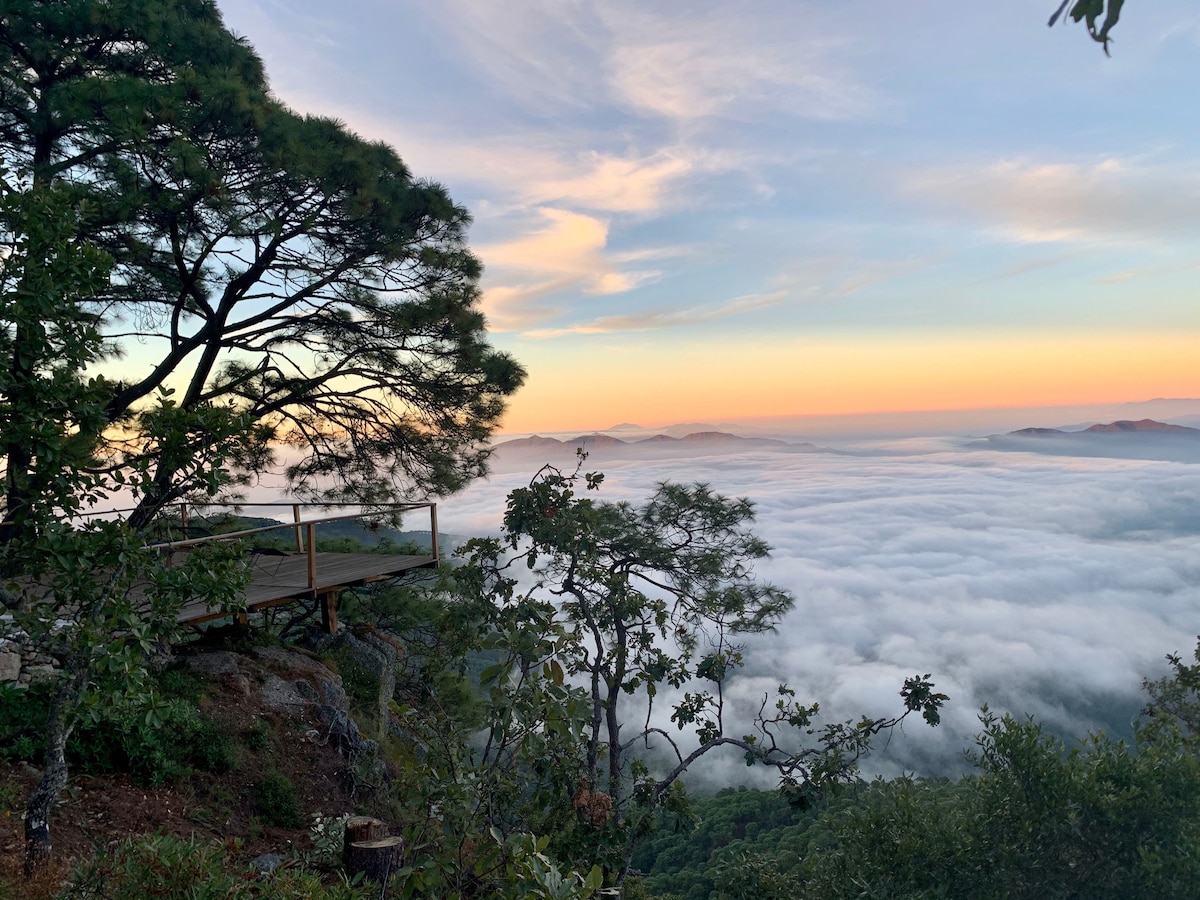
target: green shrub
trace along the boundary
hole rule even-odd
[[[11,684],[2,684],[0,688],[0,760],[7,762],[24,761],[34,763],[40,762],[44,746],[42,732],[46,720],[50,686],[46,684],[34,685],[24,690]]]
[[[347,650],[339,645],[332,648],[328,654],[328,660],[333,661],[333,670],[341,676],[346,693],[355,704],[369,711],[377,706],[380,686],[379,680],[370,672]]]
[[[142,783],[156,785],[173,782],[187,775],[194,769],[217,773],[229,771],[236,762],[232,743],[217,722],[186,701],[177,699],[154,705],[152,717],[141,705],[130,705],[103,712],[95,719],[82,722],[76,729],[67,749],[70,763],[87,773],[126,772]]]
[[[228,858],[220,845],[161,835],[126,840],[81,865],[71,876],[59,900],[143,900],[149,896],[160,900],[340,900],[366,900],[377,892],[342,882],[324,885],[316,874],[291,866],[262,880],[250,879]]]
[[[286,828],[299,828],[304,824],[304,820],[297,806],[293,784],[280,772],[271,772],[257,785],[255,797],[255,812],[269,825]]]
[[[270,730],[266,722],[258,720],[249,728],[242,732],[242,738],[247,747],[256,752],[264,750],[267,746],[269,742]]]
[[[176,665],[161,672],[154,679],[155,690],[163,696],[170,699],[184,700],[195,706],[199,706],[201,699],[204,694],[205,683],[202,678],[191,671]]]

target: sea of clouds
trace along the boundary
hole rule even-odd
[[[839,453],[757,448],[675,458],[593,457],[586,467],[607,473],[600,499],[639,501],[661,481],[705,482],[721,493],[752,498],[757,508],[756,531],[775,549],[757,568],[760,576],[793,591],[797,604],[774,633],[746,639],[746,667],[727,689],[730,731],[741,732],[764,696],[784,680],[835,718],[893,714],[901,708],[898,692],[905,675],[929,673],[950,699],[938,730],[911,721],[874,757],[871,772],[955,772],[964,769],[962,751],[972,745],[980,706],[1034,717],[1062,735],[1079,736],[1099,727],[1123,736],[1142,706],[1141,681],[1165,674],[1167,652],[1190,654],[1200,630],[1200,466],[1179,461],[1097,458],[993,450],[974,442],[943,438],[858,442]],[[508,491],[529,481],[536,463],[502,459],[493,477],[438,505],[441,530],[459,534],[496,534]],[[750,779],[736,754],[704,769],[718,781]]]

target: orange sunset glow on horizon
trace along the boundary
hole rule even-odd
[[[729,421],[803,415],[821,416],[1002,407],[1034,407],[1121,403],[1160,397],[1200,397],[1200,369],[1195,362],[1196,335],[1150,333],[1129,335],[977,336],[968,335],[920,336],[906,341],[855,336],[823,340],[800,337],[774,343],[737,341],[657,347],[650,342],[613,347],[600,343],[572,347],[569,361],[527,346],[519,355],[530,371],[526,385],[512,400],[502,428],[509,433],[602,429],[623,421],[649,425],[686,421]]]

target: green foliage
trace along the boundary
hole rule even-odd
[[[221,773],[231,770],[235,762],[232,744],[217,722],[200,711],[193,700],[164,697],[154,693],[110,707],[96,707],[74,731],[67,744],[67,759],[87,774],[118,772],[131,774],[143,784],[156,785],[175,781],[194,770]],[[42,682],[22,691],[7,685],[0,686],[0,760],[40,763],[44,748],[43,734],[54,685]],[[168,687],[183,688],[190,695],[195,688],[195,681],[185,675],[164,675]]]
[[[257,752],[264,750],[268,745],[270,737],[270,729],[267,723],[261,720],[256,720],[254,724],[245,730],[242,735],[242,738],[248,748]]]
[[[469,215],[436,184],[415,180],[391,148],[359,139],[334,121],[297,115],[270,96],[259,59],[224,28],[215,5],[204,0],[15,0],[0,17],[0,464],[0,599],[35,647],[59,663],[43,729],[46,765],[25,817],[32,862],[49,854],[49,813],[67,778],[66,747],[73,729],[115,710],[141,709],[150,699],[144,661],[176,632],[179,607],[194,599],[233,610],[246,575],[228,548],[192,553],[174,567],[146,548],[143,529],[172,500],[214,498],[269,466],[276,440],[300,450],[287,474],[297,489],[370,501],[455,490],[484,472],[487,437],[525,374],[511,358],[488,347],[478,306],[480,266],[464,244]],[[169,777],[170,758],[130,723],[117,722],[119,737],[100,749],[111,757],[146,751],[149,778]],[[118,493],[132,497],[137,510],[124,523],[92,517],[98,503]],[[127,341],[138,343],[118,382],[98,374]],[[166,712],[149,707],[147,725]]]
[[[795,897],[796,885],[792,877],[782,870],[778,862],[769,856],[741,851],[726,855],[717,861],[713,868],[713,875],[717,896],[723,900],[790,900]]]
[[[332,664],[332,668],[341,676],[344,689],[349,697],[361,711],[377,711],[380,686],[379,679],[368,670],[344,645],[336,644],[325,653],[325,661]]]
[[[805,771],[827,779],[844,778],[873,733],[900,720],[868,721],[821,733],[811,723],[816,711],[786,702],[760,723],[767,730],[756,736],[725,736],[720,729],[722,684],[743,664],[738,636],[765,631],[792,604],[789,594],[753,578],[750,566],[768,550],[749,530],[753,506],[697,486],[663,485],[644,506],[598,503],[575,494],[576,485],[597,489],[602,477],[545,470],[510,497],[502,540],[475,540],[464,547],[465,564],[439,572],[437,583],[361,592],[343,610],[404,637],[406,652],[392,707],[396,777],[373,801],[375,813],[399,826],[411,855],[400,877],[402,896],[506,896],[519,872],[543,885],[547,897],[603,883],[619,891],[631,852],[658,828],[686,822],[689,804],[677,777],[707,750],[729,743],[758,762],[780,764],[800,782]],[[657,779],[633,750],[639,742],[675,740],[657,726],[622,734],[624,698],[637,694],[652,704],[660,686],[691,688],[675,709],[677,722],[708,742],[703,751]],[[919,677],[905,685],[905,708],[934,718],[943,698]],[[795,752],[775,740],[783,730],[799,727],[830,742]],[[530,565],[537,587],[524,591],[514,569]]]
[[[267,824],[284,828],[301,828],[305,822],[297,805],[294,786],[282,773],[276,771],[268,774],[256,785],[254,797],[254,810]]]
[[[1194,716],[1197,700],[1191,678],[1196,668],[1176,663],[1176,678],[1149,685],[1152,697],[1172,697],[1174,714],[1137,724],[1132,746],[1096,733],[1073,747],[1048,734],[1035,722],[984,712],[975,760],[981,772],[956,784],[908,780],[876,784],[864,799],[827,817],[800,874],[809,897],[1083,897],[1192,897],[1200,874],[1200,755],[1194,740],[1172,719]]]
[[[1074,4],[1069,0],[1063,0],[1051,17],[1048,24],[1052,28],[1059,19],[1068,17],[1077,23],[1083,20],[1092,39],[1102,44],[1105,54],[1109,55],[1110,32],[1118,22],[1125,0],[1075,0]]]
[[[291,866],[260,879],[248,878],[244,870],[238,871],[219,844],[185,840],[160,834],[153,837],[131,838],[99,853],[72,874],[59,900],[143,900],[149,896],[163,900],[329,900],[370,900],[379,894],[373,887],[351,885],[344,880],[331,884],[322,883],[316,874]]]
[[[112,384],[88,373],[109,353],[95,304],[107,280],[108,259],[79,234],[86,210],[64,185],[45,180],[23,181],[28,173],[0,172],[0,218],[6,252],[0,255],[0,463],[4,470],[3,519],[0,523],[0,599],[12,616],[4,627],[20,633],[22,643],[57,662],[40,736],[45,751],[43,776],[29,800],[25,822],[31,864],[49,851],[49,809],[68,778],[65,756],[69,736],[81,720],[149,701],[145,661],[176,634],[179,607],[197,597],[220,604],[238,593],[243,580],[226,548],[191,555],[180,565],[169,569],[128,522],[86,517],[96,505],[118,490],[142,496],[152,487],[151,458],[171,451],[194,428],[219,436],[208,452],[190,460],[177,486],[212,495],[225,483],[224,463],[249,422],[238,412],[201,403],[185,415],[166,389],[142,410],[141,449],[151,453],[125,465],[124,457],[101,448]]]
[[[182,700],[198,708],[205,693],[205,682],[203,678],[181,665],[174,665],[156,673],[154,677],[154,690],[166,699],[175,700]]]
[[[973,758],[978,772],[960,780],[902,778],[855,785],[803,812],[787,803],[785,796],[749,791],[727,792],[693,802],[696,825],[693,831],[658,830],[634,856],[634,867],[643,871],[639,887],[648,896],[706,900],[729,897],[860,898],[1043,898],[1193,897],[1200,874],[1200,748],[1195,727],[1200,721],[1200,644],[1194,664],[1170,655],[1171,675],[1145,684],[1150,702],[1130,745],[1096,733],[1079,742],[1062,741],[1031,720],[983,712]]]
[[[638,879],[647,895],[653,897],[672,895],[700,900],[719,895],[719,885],[754,884],[765,890],[767,878],[752,879],[736,875],[743,863],[755,870],[781,867],[780,858],[794,862],[797,838],[817,816],[816,808],[802,809],[788,801],[782,792],[726,788],[709,797],[691,798],[688,814],[674,822],[663,822],[638,845],[631,861],[631,868],[641,874]]]
[[[44,682],[22,689],[12,684],[0,684],[0,760],[7,762],[23,761],[33,763],[37,762],[44,748],[42,732],[46,719],[50,685]]]
[[[231,770],[236,762],[232,743],[218,723],[183,699],[125,704],[119,708],[103,710],[77,727],[68,748],[68,759],[86,773],[127,772],[144,784],[157,785],[175,781],[189,774],[193,769],[220,774]]]
[[[454,596],[429,590],[427,585],[401,584],[383,584],[345,593],[340,600],[342,619],[369,625],[400,637],[406,649],[398,660],[395,698],[410,709],[436,709],[436,717],[466,733],[482,728],[486,724],[482,701],[478,691],[479,674],[501,658],[494,649],[480,647],[486,633],[486,613]]]
[[[1200,736],[1200,641],[1193,653],[1197,663],[1185,663],[1180,655],[1172,654],[1166,656],[1172,673],[1156,681],[1145,681],[1142,686],[1150,699],[1144,712],[1147,734],[1153,735],[1164,729],[1169,732],[1175,728],[1190,741]]]
[[[351,815],[327,816],[317,813],[310,824],[309,835],[313,850],[313,861],[322,866],[333,867],[340,861],[344,849],[345,839],[345,826]]]

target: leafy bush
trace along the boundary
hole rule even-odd
[[[176,665],[161,672],[154,679],[154,684],[156,691],[166,698],[184,700],[195,706],[199,706],[202,697],[204,693],[205,681],[193,672]]]
[[[290,866],[262,880],[249,879],[233,867],[220,845],[161,835],[129,839],[89,860],[74,872],[59,900],[143,900],[149,896],[160,900],[339,900],[366,900],[377,893],[368,887],[351,885],[344,880],[332,885],[323,884],[314,873]]]
[[[379,679],[364,667],[349,650],[339,643],[331,648],[325,658],[325,662],[332,662],[334,671],[341,676],[344,689],[355,705],[367,711],[377,708],[380,686]]]
[[[326,816],[317,812],[310,826],[310,840],[313,846],[313,858],[320,865],[333,866],[340,860],[345,841],[346,822],[351,818],[350,813],[337,816]]]
[[[293,784],[280,772],[271,772],[257,785],[255,797],[255,812],[269,825],[286,828],[299,828],[304,824],[304,820],[297,806]]]
[[[184,700],[171,700],[142,705],[122,706],[102,712],[77,727],[68,748],[68,758],[71,764],[88,773],[127,772],[143,783],[157,785],[171,782],[186,776],[193,769],[217,773],[229,771],[236,762],[231,741],[217,722]]]
[[[0,760],[7,762],[38,762],[44,747],[44,741],[41,737],[47,715],[49,685],[41,684],[22,689],[10,684],[2,684],[0,688]]]

